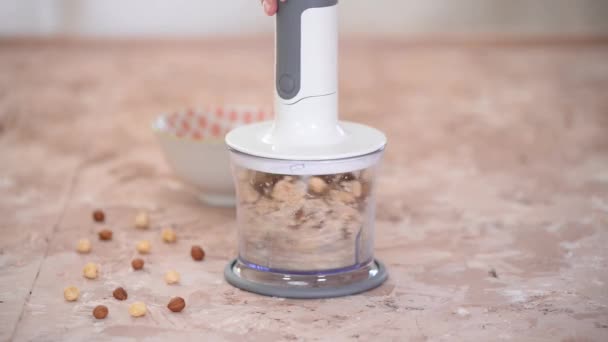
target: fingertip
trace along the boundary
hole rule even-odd
[[[277,13],[278,9],[278,5],[277,0],[264,0],[265,5],[264,6],[267,15],[272,16]]]

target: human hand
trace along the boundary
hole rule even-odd
[[[278,0],[262,0],[262,4],[264,8],[265,13],[270,16],[274,15],[277,12],[278,8]],[[287,0],[280,0],[281,2],[285,2]]]

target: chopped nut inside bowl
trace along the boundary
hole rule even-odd
[[[370,202],[373,177],[363,177],[363,172],[355,171],[346,173],[327,175],[307,175],[303,176],[281,175],[249,170],[235,166],[235,171],[239,201],[238,209],[240,257],[248,263],[273,269],[301,271],[339,269],[369,262],[373,257],[372,249],[373,219],[374,212]],[[369,174],[374,171],[370,169],[363,170]]]

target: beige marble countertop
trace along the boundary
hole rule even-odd
[[[172,176],[148,127],[156,113],[209,103],[271,104],[273,54],[271,37],[214,41],[147,42],[41,41],[0,41],[0,341],[84,341],[244,340],[413,341],[471,340],[552,341],[608,341],[608,44],[605,40],[536,42],[471,43],[382,40],[344,40],[341,57],[341,117],[371,124],[385,131],[390,140],[379,185],[375,254],[387,264],[391,277],[382,287],[358,296],[323,300],[290,300],[264,297],[236,290],[224,281],[221,270],[236,251],[233,210],[213,208],[200,204],[195,191]],[[149,315],[135,320],[127,314],[127,304],[112,299],[111,292],[118,285],[129,291],[129,301],[142,300],[149,304]],[[129,270],[135,241],[144,238],[154,241],[143,274]],[[134,214],[140,209],[150,210],[153,226],[145,233],[131,228]],[[174,224],[180,239],[176,245],[161,244],[159,237],[161,226]],[[185,297],[188,306],[180,315],[167,312],[165,304],[174,295]],[[81,269],[90,260],[103,266],[100,279],[84,280]],[[94,240],[94,252],[86,256],[76,254],[73,245],[83,236]],[[82,296],[75,304],[63,301],[63,288],[71,284],[81,287]],[[165,286],[161,275],[171,267],[182,274],[181,286]],[[209,253],[203,264],[189,258],[189,246],[197,242]],[[111,314],[103,321],[94,320],[90,312],[96,304],[107,304]],[[115,230],[113,242],[98,243],[95,233],[105,226]],[[108,216],[106,226],[91,222],[92,209],[103,208]]]

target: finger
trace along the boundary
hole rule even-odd
[[[277,1],[278,0],[264,0],[263,2],[263,6],[265,11],[267,15],[271,16],[275,14],[277,11],[277,6],[278,8]]]

